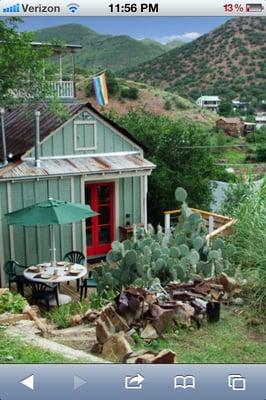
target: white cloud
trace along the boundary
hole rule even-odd
[[[200,33],[198,32],[189,32],[179,35],[177,35],[165,36],[157,39],[160,43],[165,44],[166,44],[174,40],[179,40],[185,42],[189,42],[196,39],[203,34]]]

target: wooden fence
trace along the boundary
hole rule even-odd
[[[221,235],[226,235],[230,233],[232,227],[235,222],[235,220],[229,217],[193,208],[192,207],[191,211],[200,213],[203,219],[205,220],[207,229],[208,229],[208,233],[206,237],[208,243],[214,238]],[[180,215],[181,211],[180,209],[176,210],[164,211],[164,228],[166,233],[170,231],[173,226],[177,224],[179,215]]]

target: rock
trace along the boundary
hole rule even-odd
[[[10,355],[8,356],[7,356],[3,359],[8,362],[12,362],[14,359],[14,357]]]
[[[176,362],[176,354],[170,350],[166,349],[164,350],[163,350],[156,356],[152,362],[154,364],[172,364]]]
[[[175,313],[175,318],[176,322],[180,323],[188,327],[191,325],[191,320],[195,313],[195,309],[190,305],[186,303],[181,302],[177,302],[177,305]]]
[[[166,349],[164,351],[163,349],[160,353],[156,353],[149,351],[145,351],[141,353],[134,353],[128,358],[127,363],[144,364],[171,364],[176,362],[176,354],[170,350]]]
[[[73,315],[75,316],[71,316],[69,320],[69,326],[72,327],[79,325],[82,321],[83,317],[80,315]]]
[[[219,284],[223,285],[225,291],[231,293],[239,293],[241,290],[241,284],[234,279],[235,278],[229,277],[225,272],[221,273],[217,280]]]
[[[107,322],[101,321],[99,318],[96,323],[96,335],[97,341],[101,344],[103,344],[111,337],[112,333],[111,333],[109,328],[106,323]]]
[[[97,342],[95,343],[94,343],[90,350],[92,354],[100,354],[102,353],[103,345]]]
[[[124,331],[128,331],[129,329],[129,327],[125,319],[118,314],[115,309],[113,305],[109,305],[105,308],[104,308],[100,316],[101,319],[103,316],[107,316],[107,317],[111,322],[114,327],[116,332]]]
[[[89,322],[89,323],[93,322],[99,317],[100,313],[97,311],[89,309],[85,314],[83,318],[84,322]]]
[[[102,357],[110,361],[115,363],[119,362],[124,362],[124,361],[128,355],[132,353],[132,350],[126,338],[125,333],[122,331],[113,335],[104,343],[102,351]]]
[[[157,302],[157,297],[155,293],[148,293],[145,298],[146,303],[151,304],[153,304]]]
[[[240,306],[244,305],[244,300],[242,298],[238,297],[239,298],[232,299],[232,303],[235,305]]]
[[[148,323],[145,328],[141,333],[140,337],[143,339],[148,340],[146,339],[150,340],[157,339],[159,337],[155,328],[149,323]]]
[[[175,312],[174,310],[170,310],[164,309],[159,306],[155,304],[151,304],[153,305],[150,305],[150,311],[152,315],[153,318],[152,323],[153,326],[156,330],[159,335],[165,333],[170,324],[172,323],[174,318]]]

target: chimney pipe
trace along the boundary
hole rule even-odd
[[[35,111],[34,113],[35,117],[35,166],[38,168],[40,168],[40,111],[36,110]]]
[[[6,141],[5,126],[4,118],[5,112],[4,108],[0,108],[1,129],[2,143],[3,161],[1,165],[0,166],[1,168],[4,167],[8,164],[7,155]]]

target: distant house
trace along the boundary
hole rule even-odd
[[[255,118],[256,124],[256,128],[259,129],[266,126],[266,115],[264,114],[257,114]]]
[[[237,99],[233,99],[235,100],[232,100],[232,103],[234,111],[239,110],[247,111],[248,107],[250,106],[250,102],[246,101],[242,101]]]
[[[66,115],[64,120],[55,115],[45,103],[31,105],[26,103],[10,108],[0,109],[0,146],[0,286],[5,284],[5,275],[3,267],[7,260],[14,259],[23,265],[31,265],[50,260],[49,243],[49,228],[26,228],[7,225],[4,218],[5,214],[51,198],[90,205],[99,215],[83,222],[61,226],[56,229],[56,243],[60,260],[68,251],[75,250],[82,251],[86,256],[94,258],[104,255],[109,251],[114,240],[120,240],[120,233],[126,226],[131,229],[133,224],[147,225],[147,203],[148,177],[156,166],[144,158],[143,146],[135,137],[100,113],[88,103],[83,105],[75,97],[75,76],[73,72],[73,80],[53,82],[52,86],[65,105]],[[60,60],[60,79],[62,74],[62,64]],[[71,51],[73,46],[67,46]]]
[[[199,107],[209,109],[207,110],[218,112],[219,110],[220,98],[217,96],[200,96],[196,101],[196,103]]]
[[[230,118],[220,117],[216,122],[216,126],[218,129],[222,129],[227,135],[237,137],[243,135],[244,131],[244,122],[239,118],[234,117]]]

